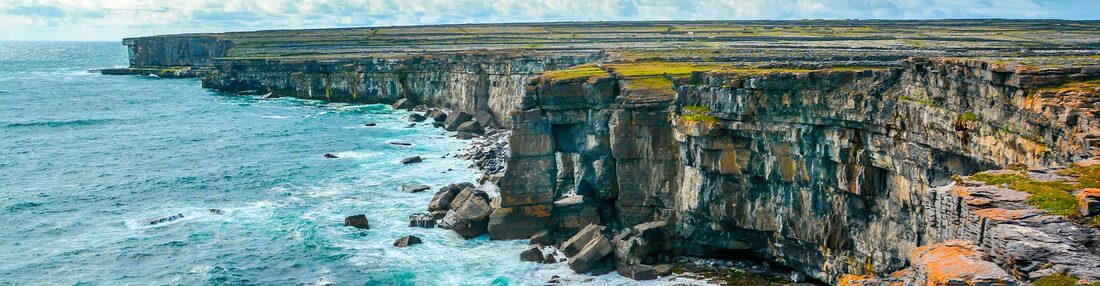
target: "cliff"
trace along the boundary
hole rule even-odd
[[[869,284],[1027,283],[1060,274],[1087,282],[1099,281],[1100,201],[1089,164],[1069,165],[1099,155],[1097,101],[1100,73],[1100,44],[1095,22],[1043,21],[859,21],[587,23],[397,27],[162,36],[129,40],[132,68],[194,67],[206,87],[229,92],[369,103],[407,102],[472,114],[488,112],[496,124],[510,130],[507,167],[495,182],[501,188],[486,228],[491,239],[537,239],[560,247],[586,270],[617,263],[620,274],[634,277],[643,268],[678,256],[753,257],[777,263],[829,283]],[[946,268],[953,261],[968,268]],[[1016,171],[979,172],[1008,168]]]

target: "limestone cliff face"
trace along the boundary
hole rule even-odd
[[[661,94],[633,87],[646,84],[615,72],[571,78],[544,77],[532,83],[524,97],[524,111],[515,116],[512,141],[513,155],[501,184],[501,204],[488,229],[492,238],[524,238],[551,221],[570,221],[564,229],[577,230],[577,220],[625,228],[654,220],[673,224],[677,254],[716,256],[750,253],[789,266],[819,279],[834,282],[843,274],[880,275],[906,267],[910,254],[920,246],[964,236],[944,233],[943,223],[932,219],[951,209],[930,207],[929,203],[946,200],[928,186],[949,184],[953,175],[1018,164],[1047,167],[1096,154],[1088,139],[1099,125],[1080,115],[1089,111],[1057,103],[1065,99],[1028,94],[1028,86],[1045,76],[1080,77],[1090,69],[1038,72],[991,65],[981,61],[912,59],[897,68],[788,71],[778,69],[761,73],[695,73],[689,78],[675,79],[675,95]],[[584,203],[598,209],[599,217],[562,209],[560,199],[582,195]],[[575,176],[562,176],[563,169]]]
[[[489,111],[502,124],[507,125],[510,118],[508,114],[519,106],[518,99],[528,79],[545,70],[563,68],[593,60],[599,54],[577,54],[546,56],[523,56],[454,54],[431,57],[419,57],[408,59],[373,58],[336,60],[270,60],[226,59],[214,61],[214,72],[203,78],[203,86],[230,92],[253,91],[257,93],[341,102],[372,103],[389,103],[405,98],[417,104],[422,104],[475,114],[479,111]]]
[[[213,59],[226,56],[233,46],[232,42],[220,39],[214,36],[202,35],[169,35],[159,36],[123,39],[123,44],[129,47],[130,67],[161,67],[184,66],[209,66],[213,64]]]

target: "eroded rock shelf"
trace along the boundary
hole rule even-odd
[[[787,21],[500,24],[253,32],[156,36],[124,40],[131,51],[131,69],[103,71],[116,74],[156,72],[201,78],[204,87],[231,92],[370,103],[394,103],[481,115],[482,125],[507,128],[509,153],[495,155],[508,163],[502,173],[487,176],[500,192],[472,224],[484,224],[490,239],[529,239],[560,248],[577,271],[618,270],[622,275],[641,279],[666,272],[655,266],[681,256],[729,258],[751,256],[794,269],[817,280],[833,284],[868,285],[1029,284],[1046,277],[1100,283],[1100,190],[1100,169],[1089,159],[1100,155],[1100,81],[1100,27],[1094,22],[1052,21],[958,20],[954,21]]]

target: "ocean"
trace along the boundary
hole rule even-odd
[[[545,265],[519,261],[518,254],[526,248],[526,241],[489,241],[485,236],[467,241],[449,230],[408,227],[408,215],[425,209],[436,189],[454,182],[472,181],[479,175],[470,162],[451,156],[467,144],[423,123],[407,129],[406,113],[383,105],[354,105],[286,98],[270,99],[221,93],[201,88],[198,79],[165,79],[148,76],[110,76],[87,72],[91,69],[127,66],[127,51],[119,42],[0,42],[0,284],[49,285],[263,284],[268,285],[512,285],[542,284],[556,275],[574,283],[611,285],[636,283],[614,274],[592,277],[572,274],[564,264]],[[344,216],[366,213],[372,229],[364,230],[343,226]],[[419,236],[425,243],[407,248],[392,247],[393,241],[405,235]],[[425,184],[433,187],[430,191],[412,194],[399,191],[401,184]],[[425,158],[423,163],[404,165],[399,160],[416,154]],[[147,221],[181,214],[183,218],[152,226]],[[412,146],[391,145],[391,141],[413,142]],[[340,157],[325,159],[326,152]]]

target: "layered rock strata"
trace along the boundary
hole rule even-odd
[[[201,76],[205,87],[236,93],[368,103],[396,103],[397,108],[433,107],[415,120],[432,120],[436,126],[472,133],[494,126],[508,128],[483,149],[498,156],[474,156],[500,186],[497,199],[464,184],[441,189],[425,214],[410,218],[410,225],[429,226],[437,221],[469,238],[486,233],[493,239],[527,239],[564,248],[573,269],[597,273],[617,269],[630,277],[649,278],[651,267],[676,256],[753,257],[786,266],[828,283],[860,281],[872,284],[1030,283],[1042,277],[1071,276],[1085,282],[1096,282],[1096,227],[1099,198],[1086,173],[1024,172],[1029,180],[1042,181],[1056,174],[1073,183],[1057,190],[1075,200],[1069,211],[1062,195],[1056,209],[1023,183],[994,184],[964,176],[983,170],[1024,166],[1041,169],[1100,155],[1100,123],[1094,106],[1100,86],[1094,23],[1054,21],[959,21],[913,23],[884,21],[822,21],[814,27],[799,26],[801,22],[576,23],[375,28],[160,36],[125,40],[131,51],[131,69],[103,72]],[[947,261],[963,262],[973,272],[942,268]],[[912,30],[916,36],[899,41],[892,33]],[[970,32],[994,27],[1001,33]]]

